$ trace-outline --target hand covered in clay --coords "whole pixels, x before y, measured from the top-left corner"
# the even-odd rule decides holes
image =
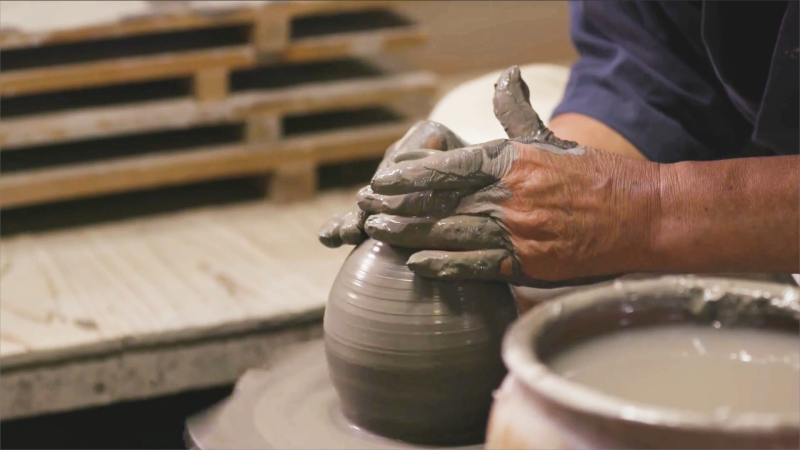
[[[528,90],[516,66],[504,71],[497,83],[494,100],[495,114],[512,140],[499,140],[436,154],[417,160],[407,161],[379,170],[371,181],[371,200],[359,202],[361,208],[374,214],[364,224],[369,237],[394,245],[425,250],[412,255],[408,262],[409,269],[423,276],[448,280],[493,280],[544,288],[593,283],[636,268],[635,260],[649,247],[651,216],[654,212],[653,198],[658,198],[658,166],[653,163],[633,160],[559,139],[545,127],[529,103]],[[414,195],[444,198],[448,193],[454,196],[453,214],[440,214],[443,209],[410,212],[394,206],[396,196]]]
[[[417,159],[438,152],[464,147],[464,142],[450,130],[442,125],[431,121],[420,121],[409,130],[406,135],[387,149],[383,159],[379,166],[379,171],[404,160]],[[363,228],[369,214],[356,205],[351,211],[335,216],[322,226],[318,233],[319,242],[328,247],[336,248],[342,245],[357,245],[367,238]],[[433,210],[445,216],[453,212],[454,198],[451,192],[425,192],[395,196],[387,200],[386,204],[371,203],[375,212],[392,211],[413,215],[420,214]],[[372,189],[368,186],[361,189],[357,195],[357,202],[368,201],[373,198]]]

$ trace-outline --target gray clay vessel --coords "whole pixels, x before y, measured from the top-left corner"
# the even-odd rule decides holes
[[[355,425],[382,436],[425,445],[467,445],[483,442],[493,392],[507,373],[499,353],[504,332],[518,315],[510,288],[504,283],[459,283],[434,281],[415,276],[405,265],[412,251],[393,247],[368,239],[352,252],[341,269],[332,288],[324,317],[325,347],[331,380],[339,395],[344,415]]]

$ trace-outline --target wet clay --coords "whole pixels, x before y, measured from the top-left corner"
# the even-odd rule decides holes
[[[344,264],[332,288],[324,319],[325,345],[330,378],[338,393],[343,414],[353,424],[377,435],[416,444],[435,445],[461,445],[476,444],[483,441],[493,391],[498,387],[506,373],[500,354],[500,346],[505,329],[518,315],[509,286],[502,283],[454,283],[430,280],[414,275],[405,264],[413,251],[389,246],[369,239],[354,250]]]
[[[546,364],[555,372],[567,379],[633,402],[724,416],[733,413],[763,413],[800,414],[800,341],[795,333],[743,328],[715,328],[709,325],[691,324],[679,324],[622,331],[595,338],[575,345],[553,356]]]
[[[379,170],[399,162],[422,158],[434,153],[464,146],[463,141],[443,125],[429,121],[420,121],[410,128],[403,137],[388,148],[378,168]],[[325,246],[335,248],[344,244],[357,246],[367,238],[363,225],[371,208],[361,208],[360,202],[367,201],[374,208],[380,208],[382,200],[370,197],[371,188],[367,187],[359,192],[358,199],[359,205],[349,212],[335,216],[323,225],[318,232],[318,239]],[[455,197],[461,197],[460,193],[447,193],[443,195],[436,193],[424,193],[397,197],[385,202],[416,216],[421,205],[438,205],[440,214],[446,215],[452,212]]]
[[[329,379],[322,339],[298,346],[272,362],[271,369],[251,369],[239,380],[232,395],[220,404],[189,418],[185,434],[188,448],[246,450],[285,449],[410,450],[426,448],[381,437],[353,425],[343,416],[337,394]],[[481,446],[448,448],[448,450],[478,450]]]

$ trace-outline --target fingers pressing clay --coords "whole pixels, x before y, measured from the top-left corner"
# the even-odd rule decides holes
[[[513,267],[514,263],[512,255],[509,251],[500,249],[483,250],[456,252],[438,251],[434,250],[415,253],[409,258],[407,265],[411,270],[421,276],[443,280],[474,280],[497,281],[510,281],[514,272]]]
[[[428,120],[424,120],[416,123],[398,143],[398,147],[406,150],[421,149],[448,150],[465,146],[463,141],[448,128],[441,124]]]
[[[367,216],[366,212],[357,209],[344,215],[341,222],[340,231],[341,239],[344,244],[351,245],[356,245],[362,242],[365,238],[363,230],[363,225],[366,220]]]
[[[327,247],[332,248],[337,248],[344,244],[349,245],[357,245],[367,238],[363,230],[363,224],[368,214],[358,209],[356,209],[345,214],[340,214],[335,216],[322,226],[318,232],[318,238],[321,243]]]
[[[418,219],[382,214],[372,216],[365,222],[365,231],[372,238],[389,244],[407,248],[418,248],[444,250],[504,249],[510,247],[505,230],[493,220],[486,217],[464,216],[453,216],[438,220],[432,219]]]
[[[533,279],[522,273],[517,262],[509,250],[485,250],[452,252],[431,250],[415,253],[409,258],[407,265],[411,270],[420,276],[448,281],[465,280],[476,280],[506,282],[512,285],[548,289],[571,286],[582,286],[612,280],[620,275],[577,278],[560,281],[550,281]]]
[[[325,246],[331,248],[338,248],[343,244],[340,232],[343,214],[338,214],[332,218],[322,226],[318,232],[318,240]]]
[[[395,195],[441,189],[461,190],[483,188],[500,180],[508,171],[517,156],[517,148],[508,140],[495,140],[487,143],[440,153],[417,160],[404,162],[379,170],[372,179],[371,186],[374,193],[386,195]]]
[[[426,120],[418,122],[413,126],[409,130],[403,137],[388,149],[379,167],[381,169],[392,165],[404,159],[402,155],[409,152],[415,152],[421,149],[427,149],[423,151],[440,151],[463,147],[464,144],[462,140],[446,127],[438,123]]]
[[[439,191],[429,191],[400,195],[387,196],[374,193],[370,186],[359,191],[357,198],[358,206],[363,210],[373,214],[385,213],[411,217],[427,217],[440,218],[453,214],[461,199],[467,193],[460,191],[451,190]]]
[[[458,202],[457,198],[462,194],[454,192],[419,194],[407,197],[389,198],[377,196],[368,188],[366,192],[362,188],[357,200],[365,206],[343,215],[337,215],[322,226],[318,233],[318,239],[325,246],[335,248],[344,244],[357,245],[366,239],[363,227],[369,212],[396,212],[408,214],[439,217],[451,214]],[[398,162],[419,159],[447,150],[464,147],[464,142],[444,125],[430,121],[419,121],[401,139],[388,148],[378,170],[392,166]]]

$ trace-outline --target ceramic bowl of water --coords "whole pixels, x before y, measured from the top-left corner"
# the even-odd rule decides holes
[[[800,288],[785,284],[716,278],[673,276],[640,280],[621,281],[567,293],[533,309],[514,324],[503,341],[503,359],[510,372],[495,395],[487,435],[487,448],[569,449],[594,448],[799,448],[800,436]]]

